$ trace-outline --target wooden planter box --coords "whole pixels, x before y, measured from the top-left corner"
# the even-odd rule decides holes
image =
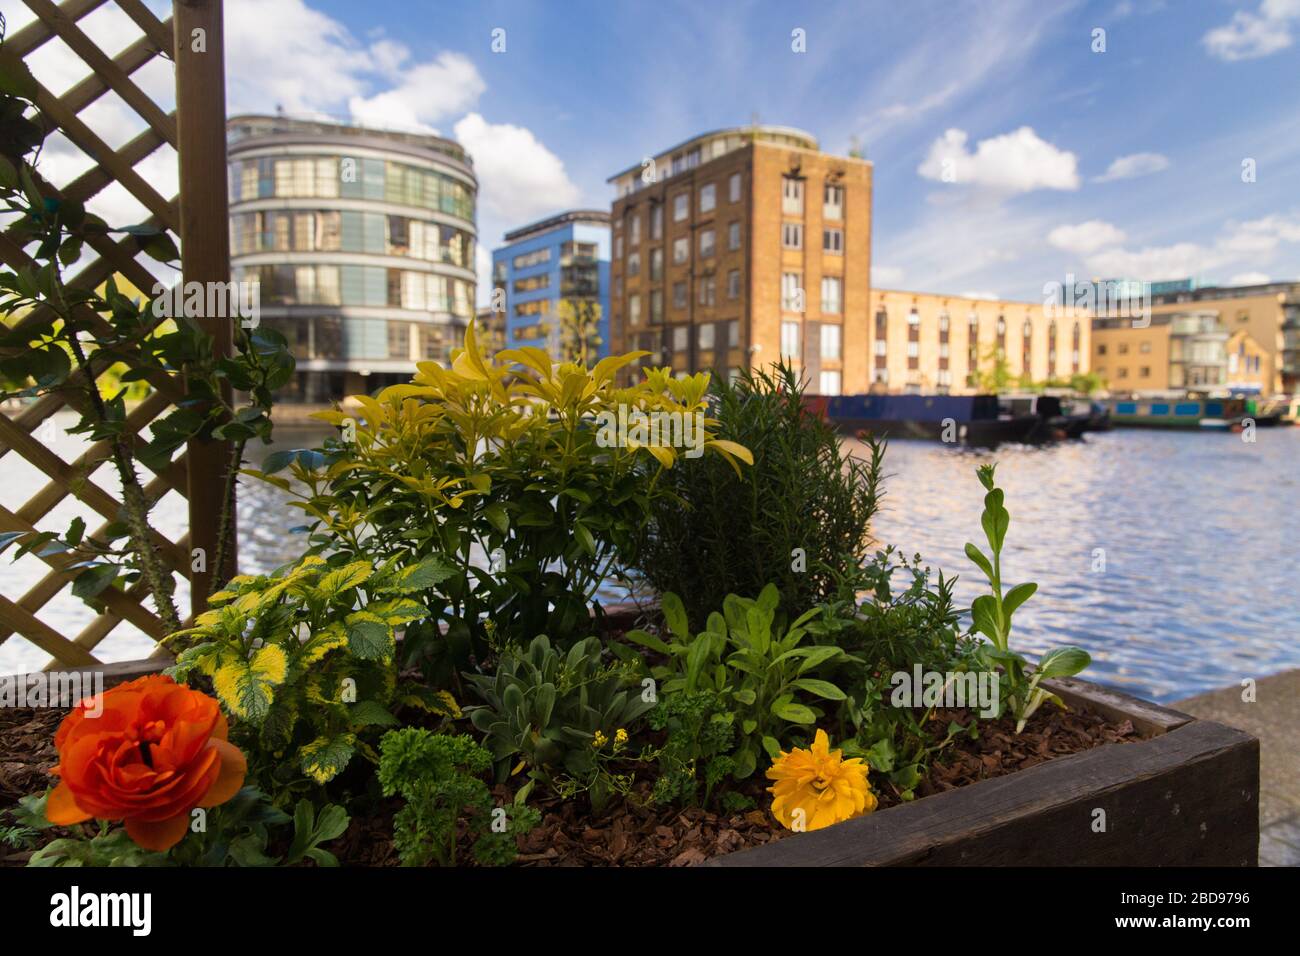
[[[1259,741],[1245,732],[1191,716],[1074,678],[1045,682],[1071,706],[1094,711],[1114,721],[1130,720],[1143,739],[1056,758],[1034,767],[873,813],[818,831],[794,835],[768,845],[712,858],[708,866],[921,866],[980,865],[1257,866],[1258,842]],[[107,687],[169,666],[169,657],[83,669],[103,671]],[[614,626],[632,626],[640,612],[621,606],[612,616]],[[1100,828],[1098,810],[1105,811],[1104,830]]]
[[[1258,847],[1259,742],[1252,735],[1214,722],[1202,720],[1073,678],[1047,682],[1070,706],[1091,709],[1113,720],[1129,719],[1143,740],[1104,746],[857,818],[820,830],[791,836],[774,843],[712,859],[710,866],[932,866],[975,865],[1256,866]],[[1104,811],[1104,832],[1100,827],[1098,810]]]

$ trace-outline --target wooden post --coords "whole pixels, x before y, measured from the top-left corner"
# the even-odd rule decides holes
[[[228,212],[223,20],[223,0],[176,0],[173,11],[180,196],[179,201],[182,282],[227,282],[231,281]],[[191,547],[203,549],[203,569],[190,574],[192,613],[205,611],[218,548],[218,529],[231,453],[230,442],[199,440],[188,443],[188,494]],[[209,317],[203,321],[217,356],[231,355],[234,318]],[[236,529],[232,514],[225,572],[227,576],[234,572]]]

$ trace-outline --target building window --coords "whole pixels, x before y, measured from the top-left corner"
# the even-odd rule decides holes
[[[650,311],[649,320],[652,325],[660,325],[663,321],[663,294],[662,290],[656,289],[650,292],[649,297]]]
[[[1151,342],[1147,341],[1144,341],[1140,343],[1139,349],[1140,353],[1151,353]]]
[[[729,250],[738,250],[740,247],[740,222],[734,221],[728,225],[728,246]]]
[[[783,198],[782,209],[783,213],[801,215],[803,211],[804,180],[788,176],[783,176]]]
[[[842,220],[843,214],[844,188],[840,186],[827,184],[824,189],[823,218],[827,220]]]
[[[873,382],[877,384],[888,384],[889,378],[887,368],[882,367],[878,367],[873,370]]]
[[[712,350],[715,346],[715,327],[713,323],[704,323],[698,327],[697,343],[699,348],[703,350]]]
[[[1128,354],[1129,348],[1127,343],[1119,343],[1117,350],[1119,355]]]
[[[823,229],[823,251],[830,254],[839,255],[843,254],[844,235],[842,229],[837,228]]]
[[[799,357],[800,331],[800,323],[793,321],[783,321],[781,325],[780,342],[781,357],[794,358]]]
[[[701,257],[712,257],[715,252],[715,231],[712,229],[704,229],[699,234],[699,250]]]
[[[613,242],[613,255],[615,259],[621,259],[623,254],[623,237],[620,235],[615,235]]]
[[[650,213],[650,236],[651,240],[657,240],[662,238],[663,226],[663,208],[661,204],[656,203],[651,206]]]
[[[699,212],[704,213],[712,211],[715,207],[716,203],[716,186],[711,183],[702,187],[701,186],[699,200]]]
[[[1097,352],[1098,356],[1107,354],[1107,345],[1100,343],[1097,346]]]
[[[843,279],[838,276],[824,276],[821,285],[821,310],[823,314],[837,315],[842,313],[842,295]]]
[[[685,352],[689,346],[690,327],[684,324],[673,327],[672,332],[672,348],[674,352]]]
[[[841,357],[841,326],[834,324],[825,323],[820,326],[820,349],[822,359],[837,360]]]
[[[634,294],[629,297],[628,308],[629,324],[635,326],[640,324],[641,316],[641,298],[639,294]]]
[[[915,329],[919,330],[920,320],[920,316],[914,307],[910,311],[907,317],[907,322],[910,329]]]
[[[735,203],[739,201],[741,197],[741,173],[733,173],[729,179],[729,201]]]
[[[725,323],[726,329],[726,344],[728,348],[737,348],[739,344],[739,321],[734,319]]]
[[[913,341],[909,341],[907,344],[907,355],[909,359],[919,358],[919,342]]]
[[[663,271],[663,248],[655,248],[650,251],[650,279],[654,281],[661,280]]]
[[[681,264],[687,261],[689,257],[689,239],[686,237],[680,237],[674,240],[673,247],[673,260],[674,264]]]
[[[804,311],[804,296],[802,286],[802,279],[800,273],[782,273],[782,306],[783,310],[800,312]]]
[[[1117,371],[1117,378],[1123,379],[1128,377],[1128,367],[1120,367]]]
[[[727,285],[727,297],[734,300],[738,298],[740,294],[740,270],[732,270],[728,272]]]
[[[700,280],[698,298],[699,304],[705,306],[711,306],[715,305],[715,278],[712,276],[707,276]]]
[[[681,221],[686,219],[689,214],[689,201],[690,197],[688,193],[680,193],[674,199],[674,212],[673,217],[674,221]]]
[[[627,258],[627,273],[630,277],[639,275],[640,269],[640,256],[639,252],[631,252]]]
[[[948,311],[940,312],[939,319],[939,331],[942,339],[946,339],[950,329],[950,317]]]
[[[824,395],[832,396],[841,394],[841,372],[834,370],[820,371],[819,382],[819,394]]]
[[[878,338],[874,344],[874,351],[876,356],[881,357],[887,356],[887,340]]]
[[[802,248],[803,242],[803,226],[800,224],[784,223],[782,227],[782,244],[784,248],[797,249]]]
[[[1139,377],[1146,378],[1150,378],[1151,370],[1149,366],[1144,366],[1139,369]]]
[[[684,309],[687,303],[686,286],[686,282],[675,282],[672,287],[672,303],[674,309]]]
[[[641,236],[641,218],[638,214],[630,216],[629,239],[629,245],[639,245]]]

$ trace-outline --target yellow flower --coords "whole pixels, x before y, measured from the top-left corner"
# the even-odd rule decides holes
[[[788,829],[816,830],[874,810],[878,801],[870,789],[867,776],[869,768],[861,758],[844,759],[841,750],[830,751],[829,739],[823,730],[817,730],[811,749],[797,748],[780,754],[765,775],[776,783],[767,790],[774,795],[772,811],[777,820]]]
[[[628,735],[625,729],[621,728],[616,731],[614,739],[616,745],[624,745],[628,740]]]
[[[592,744],[594,748],[598,749],[604,746],[608,742],[608,738],[604,735],[602,731],[597,730],[593,737]]]

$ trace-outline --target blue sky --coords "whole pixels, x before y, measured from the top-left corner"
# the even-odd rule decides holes
[[[1223,282],[1300,277],[1300,0],[860,0],[856,3],[696,2],[408,2],[404,0],[227,0],[228,99],[231,112],[275,109],[455,135],[471,149],[482,181],[479,222],[483,250],[500,244],[502,232],[561,208],[610,204],[609,175],[701,131],[758,120],[806,128],[830,152],[844,153],[856,141],[875,166],[873,262],[876,285],[1034,300],[1066,274],[1164,279],[1192,275]],[[806,53],[791,51],[794,29],[805,31]],[[491,51],[496,29],[504,29],[505,52]],[[0,0],[0,9],[26,18],[18,3]],[[1254,162],[1254,182],[1243,182],[1242,163]],[[1095,52],[1097,29],[1105,30],[1105,52]]]

